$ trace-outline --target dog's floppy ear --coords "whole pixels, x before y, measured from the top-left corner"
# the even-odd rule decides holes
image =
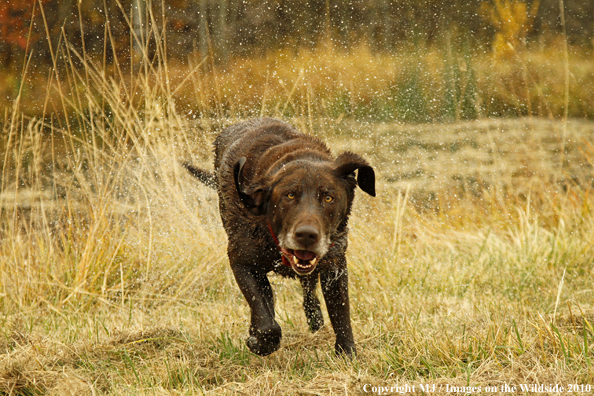
[[[335,170],[340,177],[349,177],[354,179],[355,175],[354,174],[355,170],[358,170],[356,181],[360,188],[371,196],[375,197],[375,173],[372,167],[367,162],[367,161],[358,155],[351,152],[344,152],[337,157],[335,161],[336,168]]]
[[[244,167],[246,163],[246,157],[241,157],[234,166],[234,177],[237,191],[240,199],[250,213],[254,215],[261,215],[266,213],[266,209],[269,193],[268,188],[262,183],[255,183],[247,181],[244,172]]]

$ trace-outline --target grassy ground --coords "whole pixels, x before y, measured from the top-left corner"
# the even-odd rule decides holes
[[[540,119],[498,120],[416,126],[373,124],[297,119],[293,123],[326,139],[336,153],[349,147],[366,156],[378,171],[378,198],[358,194],[354,211],[348,256],[351,279],[352,315],[359,355],[351,362],[333,356],[333,331],[328,325],[314,335],[307,332],[298,282],[273,276],[279,322],[284,330],[282,349],[265,359],[249,353],[243,342],[247,334],[249,311],[233,280],[225,255],[226,241],[218,218],[215,192],[199,185],[177,165],[177,159],[190,156],[197,163],[210,161],[207,143],[216,127],[209,123],[183,124],[183,120],[164,117],[167,122],[147,123],[142,131],[130,132],[124,144],[119,134],[76,136],[58,133],[41,138],[34,121],[5,135],[0,252],[1,295],[0,392],[8,394],[360,394],[377,386],[417,385],[456,386],[494,386],[529,384],[591,385],[594,380],[592,280],[594,265],[592,200],[591,196],[594,123],[573,121],[566,126]]]

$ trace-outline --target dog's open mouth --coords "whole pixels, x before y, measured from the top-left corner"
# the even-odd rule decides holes
[[[319,260],[315,253],[310,251],[302,250],[296,250],[281,248],[282,255],[284,256],[283,258],[287,260],[295,272],[301,275],[306,275],[314,270]]]

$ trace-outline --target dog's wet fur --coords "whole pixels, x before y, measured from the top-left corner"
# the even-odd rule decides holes
[[[303,306],[310,330],[315,333],[324,323],[316,288],[319,279],[336,340],[335,347],[337,353],[354,354],[355,348],[349,312],[348,277],[345,254],[347,247],[348,220],[356,186],[375,197],[375,174],[373,168],[357,154],[346,152],[334,158],[326,145],[318,138],[301,133],[282,121],[269,118],[260,118],[237,124],[223,130],[214,143],[215,158],[214,173],[183,163],[194,176],[218,191],[221,218],[228,237],[228,255],[235,278],[251,309],[250,335],[246,342],[252,353],[265,356],[280,348],[281,329],[275,319],[273,292],[266,274],[271,271],[301,280],[304,297]]]

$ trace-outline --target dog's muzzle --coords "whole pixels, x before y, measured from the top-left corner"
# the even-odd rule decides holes
[[[269,230],[274,241],[278,247],[281,253],[282,263],[285,265],[289,266],[299,275],[306,275],[314,271],[321,258],[319,255],[312,251],[303,249],[292,249],[281,246],[277,237],[274,233],[269,223],[268,225]],[[302,236],[296,235],[296,239],[306,239],[317,242],[318,235],[317,231],[314,227],[310,227],[314,230],[299,230],[300,226],[296,233],[301,232]],[[315,230],[315,237],[312,235]]]
[[[281,247],[280,249],[284,259],[286,259],[295,272],[300,275],[306,275],[310,273],[314,270],[316,266],[319,261],[319,257],[313,252],[305,250],[295,250],[283,248]]]

